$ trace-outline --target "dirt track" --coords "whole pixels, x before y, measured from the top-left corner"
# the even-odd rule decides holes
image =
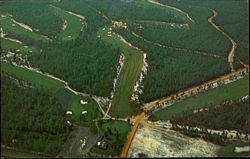
[[[228,57],[228,61],[232,72],[236,71],[235,70],[233,64],[234,60],[234,56],[237,45],[237,43],[228,35],[222,30],[212,21],[218,14],[215,10],[209,8],[213,13],[213,14],[208,20],[208,22],[212,24],[213,27],[219,31],[225,36],[229,39],[232,44],[232,47],[229,53]]]

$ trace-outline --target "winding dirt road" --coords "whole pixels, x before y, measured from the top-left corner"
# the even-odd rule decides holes
[[[234,60],[234,56],[237,45],[237,43],[228,35],[222,30],[213,22],[213,19],[219,14],[214,10],[209,8],[213,13],[213,14],[208,20],[209,23],[212,24],[212,25],[215,29],[219,31],[225,36],[229,39],[232,44],[232,47],[230,51],[228,56],[228,60],[231,70],[231,72],[234,72],[235,70],[233,64]]]

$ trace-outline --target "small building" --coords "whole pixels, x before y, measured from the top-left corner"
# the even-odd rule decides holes
[[[103,139],[102,141],[98,141],[97,144],[98,148],[106,150],[108,145],[107,144]]]
[[[88,102],[81,100],[80,99],[80,104],[84,105],[88,103]]]
[[[103,32],[105,29],[106,28],[102,28]]]

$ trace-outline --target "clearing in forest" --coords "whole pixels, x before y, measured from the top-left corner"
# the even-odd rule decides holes
[[[14,22],[12,16],[8,15],[4,15],[6,16],[1,16],[0,21],[1,19],[1,25],[3,29],[3,31],[10,35],[12,37],[28,37],[28,38],[33,40],[47,42],[48,40],[47,38],[36,33],[31,31],[30,30],[25,28]]]
[[[168,120],[174,117],[182,114],[186,112],[190,112],[196,109],[198,109],[212,106],[223,103],[223,101],[231,99],[232,100],[237,100],[242,97],[248,94],[249,88],[249,76],[247,76],[242,79],[229,84],[200,93],[198,95],[194,96],[175,104],[171,106],[156,112],[152,114],[151,120]]]
[[[102,39],[113,46],[115,48],[119,48],[121,52],[125,55],[125,60],[124,65],[118,78],[116,89],[114,95],[114,99],[111,106],[110,112],[109,114],[113,116],[122,117],[126,117],[134,112],[135,109],[137,109],[135,104],[130,101],[136,81],[139,77],[141,70],[142,72],[143,60],[143,53],[140,52],[134,48],[133,48],[119,39],[119,38],[116,34],[110,33],[111,36],[108,36],[109,32],[114,32],[108,29],[110,28],[106,28],[105,30],[100,30],[99,33]]]
[[[64,20],[64,24],[63,24],[61,33],[58,36],[59,39],[65,41],[75,39],[78,37],[80,32],[83,31],[83,27],[87,24],[86,23],[83,19],[71,14],[66,11],[62,9],[51,5],[57,14]]]

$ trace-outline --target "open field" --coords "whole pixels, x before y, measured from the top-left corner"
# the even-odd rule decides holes
[[[150,119],[153,120],[168,120],[188,112],[192,112],[194,110],[202,108],[209,107],[214,105],[223,103],[226,100],[237,100],[242,97],[248,94],[249,90],[249,76],[246,76],[246,77],[238,81],[210,90],[206,91],[182,101],[162,110],[156,111],[158,112],[153,113]]]
[[[21,53],[38,52],[38,49],[34,47],[23,45],[25,44],[15,42],[4,38],[1,38],[1,48],[4,49],[8,50],[12,50],[12,49],[16,51],[19,50],[20,50]]]
[[[1,16],[1,27],[2,27],[4,32],[6,32],[10,37],[14,37],[14,38],[22,41],[23,39],[27,39],[46,42],[49,40],[44,37],[40,35],[22,27],[16,23],[15,24],[12,20],[12,17],[8,15],[5,15],[6,17]]]
[[[51,6],[60,17],[65,20],[65,24],[64,24],[66,28],[63,29],[66,29],[62,31],[58,36],[59,39],[65,41],[75,39],[79,36],[79,34],[82,30],[83,26],[84,28],[86,24],[83,19],[80,19],[80,18],[70,14],[66,12],[66,11],[54,6]]]
[[[18,79],[20,79],[32,84],[35,87],[42,90],[43,91],[48,92],[52,91],[50,92],[53,94],[63,90],[65,86],[65,84],[61,82],[41,74],[32,71],[27,69],[14,66],[8,63],[2,62],[1,63],[1,71],[2,71]],[[62,106],[65,102],[67,103],[66,108],[72,111],[73,113],[72,117],[71,118],[74,122],[78,122],[80,121],[84,122],[95,119],[95,118],[100,117],[100,113],[99,111],[98,104],[92,99],[88,97],[85,97],[81,95],[76,95],[71,92],[69,92],[71,95],[68,100],[68,101],[63,101]],[[88,102],[88,104],[86,105],[81,105],[80,102],[81,99]],[[87,115],[86,113],[83,119],[79,119],[84,115],[81,114],[82,111],[88,111]],[[64,90],[67,91],[69,90]]]
[[[230,142],[228,145],[227,145],[220,148],[218,152],[218,156],[221,157],[246,157],[248,156],[249,158],[249,152],[242,152],[238,153],[234,152],[236,146],[241,147],[245,146],[249,146],[249,144],[247,143],[243,143],[235,141]]]
[[[2,71],[8,74],[12,75],[18,79],[21,79],[26,81],[34,86],[45,90],[46,88],[46,91],[50,91],[55,92],[64,87],[64,84],[61,82],[57,81],[53,79],[38,73],[32,71],[27,69],[11,65],[11,64],[5,62],[1,62],[1,71]]]
[[[142,69],[143,61],[143,53],[139,51],[125,43],[116,35],[112,34],[112,36],[108,36],[107,32],[112,32],[107,27],[104,31],[100,30],[99,34],[103,40],[110,44],[115,48],[119,48],[121,53],[123,53],[125,57],[125,60],[123,68],[122,68],[120,76],[118,77],[116,91],[115,89],[114,99],[111,106],[110,113],[112,116],[123,117],[130,115],[137,109],[135,104],[131,103],[131,97],[136,81],[139,77],[140,73]]]

